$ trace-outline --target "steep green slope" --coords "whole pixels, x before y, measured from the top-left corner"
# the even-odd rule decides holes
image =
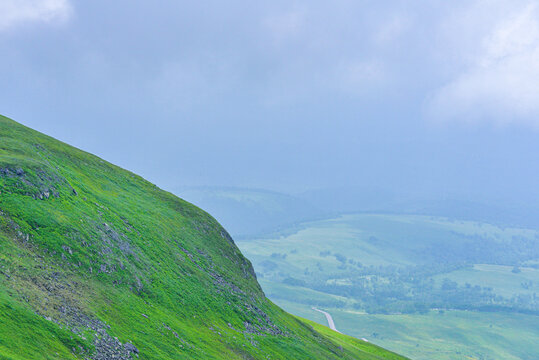
[[[402,357],[352,338],[315,330],[313,326],[286,313],[267,300],[257,282],[250,262],[244,258],[226,231],[208,214],[133,174],[93,156],[20,125],[4,117],[0,117],[0,325],[0,359],[66,359],[85,358],[102,359],[138,357],[144,359],[401,359]]]

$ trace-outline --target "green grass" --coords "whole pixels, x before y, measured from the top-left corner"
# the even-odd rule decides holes
[[[478,359],[513,359],[530,360],[535,359],[539,351],[538,334],[539,318],[535,316],[507,313],[487,313],[467,311],[447,311],[442,314],[433,311],[425,315],[373,315],[359,314],[348,311],[334,311],[332,314],[336,322],[345,333],[366,338],[377,344],[402,353],[414,359],[465,359],[469,358]]]
[[[0,294],[0,343],[0,358],[11,359],[20,359],[22,354],[29,359],[41,358],[46,359],[76,359],[71,352],[72,347],[87,346],[81,339],[75,336],[68,330],[60,328],[53,323],[41,317],[37,317],[30,309],[15,301],[3,291]]]
[[[407,356],[415,360],[425,360],[438,359],[443,360],[466,359],[489,360],[534,360],[539,352],[539,317],[512,313],[488,313],[468,311],[447,311],[440,313],[436,310],[423,315],[369,315],[359,311],[325,308],[333,317],[338,330],[358,338],[365,338],[373,343]],[[275,300],[285,310],[325,325],[326,321],[325,316],[305,305],[283,300]]]
[[[346,337],[333,338],[313,330],[311,326],[286,313],[266,299],[255,277],[250,262],[244,257],[223,228],[210,215],[135,175],[103,160],[20,125],[4,117],[0,119],[0,359],[55,359],[84,358],[98,350],[95,326],[123,344],[130,342],[138,348],[141,359],[394,359],[396,355],[378,350],[369,355],[358,347],[355,341]]]
[[[301,319],[312,326],[317,331],[330,339],[341,347],[352,346],[359,356],[363,356],[366,359],[380,359],[397,360],[402,358],[400,355],[388,353],[387,350],[376,345],[362,340],[352,338],[346,335],[334,331],[313,321]]]
[[[348,298],[326,293],[303,287],[286,285],[286,284],[259,279],[259,281],[267,296],[272,299],[287,300],[292,300],[299,303],[321,306],[328,306],[332,307],[336,304],[343,306],[351,305],[355,302]]]
[[[468,283],[472,285],[477,285],[491,287],[495,293],[505,297],[511,297],[515,295],[532,295],[539,292],[539,269],[527,267],[520,267],[518,273],[513,273],[513,267],[509,266],[485,264],[476,264],[470,269],[464,269],[451,272],[446,274],[435,276],[435,280],[440,281],[445,277],[462,285]]]

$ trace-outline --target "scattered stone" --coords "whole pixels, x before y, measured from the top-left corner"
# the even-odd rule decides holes
[[[139,351],[137,347],[136,347],[132,344],[128,342],[129,343],[124,344],[125,349],[129,352],[137,354],[139,354]]]

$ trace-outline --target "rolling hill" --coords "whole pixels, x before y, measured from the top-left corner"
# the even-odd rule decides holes
[[[162,190],[138,176],[91,155],[21,125],[5,117],[0,117],[0,325],[0,359],[369,359],[403,359],[397,355],[370,344],[336,333],[288,314],[269,301],[261,290],[250,262],[240,252],[232,239],[213,217],[193,205]]]
[[[449,219],[444,217],[400,214],[357,213],[303,223],[274,234],[237,242],[240,249],[252,260],[260,282],[267,296],[289,312],[325,324],[327,319],[311,307],[321,308],[331,313],[340,331],[375,343],[418,360],[443,359],[504,359],[536,360],[539,347],[539,231],[532,228],[510,227],[474,221]]]

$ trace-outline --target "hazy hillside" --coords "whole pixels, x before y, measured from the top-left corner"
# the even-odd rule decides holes
[[[226,188],[198,187],[196,188],[182,188],[176,191],[177,195],[209,212],[236,238],[240,238],[278,230],[300,221],[310,220],[328,213],[316,207],[309,202],[300,198],[289,195],[271,191],[258,189]]]
[[[395,359],[402,358],[380,348],[302,321],[284,312],[266,299],[256,279],[251,263],[242,255],[227,232],[207,213],[125,170],[18,124],[0,116],[0,359],[127,359],[135,357],[146,359]]]
[[[317,207],[333,213],[380,212],[400,214],[412,214],[449,217],[456,219],[463,219],[494,223],[502,225],[539,228],[539,207],[534,197],[530,198],[517,197],[510,199],[505,198],[483,197],[479,195],[469,197],[442,195],[440,191],[430,192],[426,190],[419,193],[408,193],[404,190],[393,192],[383,187],[341,187],[337,188],[324,188],[302,192],[295,195]]]
[[[316,189],[292,195],[267,190],[226,187],[183,187],[174,191],[177,195],[211,213],[236,239],[247,239],[269,233],[287,229],[302,222],[327,218],[340,214],[362,212],[377,213],[410,214],[447,217],[457,220],[462,219],[491,223],[506,226],[539,228],[539,207],[532,202],[524,203],[517,203],[505,201],[462,199],[438,199],[434,196],[403,194],[397,194],[382,188],[349,187]]]

